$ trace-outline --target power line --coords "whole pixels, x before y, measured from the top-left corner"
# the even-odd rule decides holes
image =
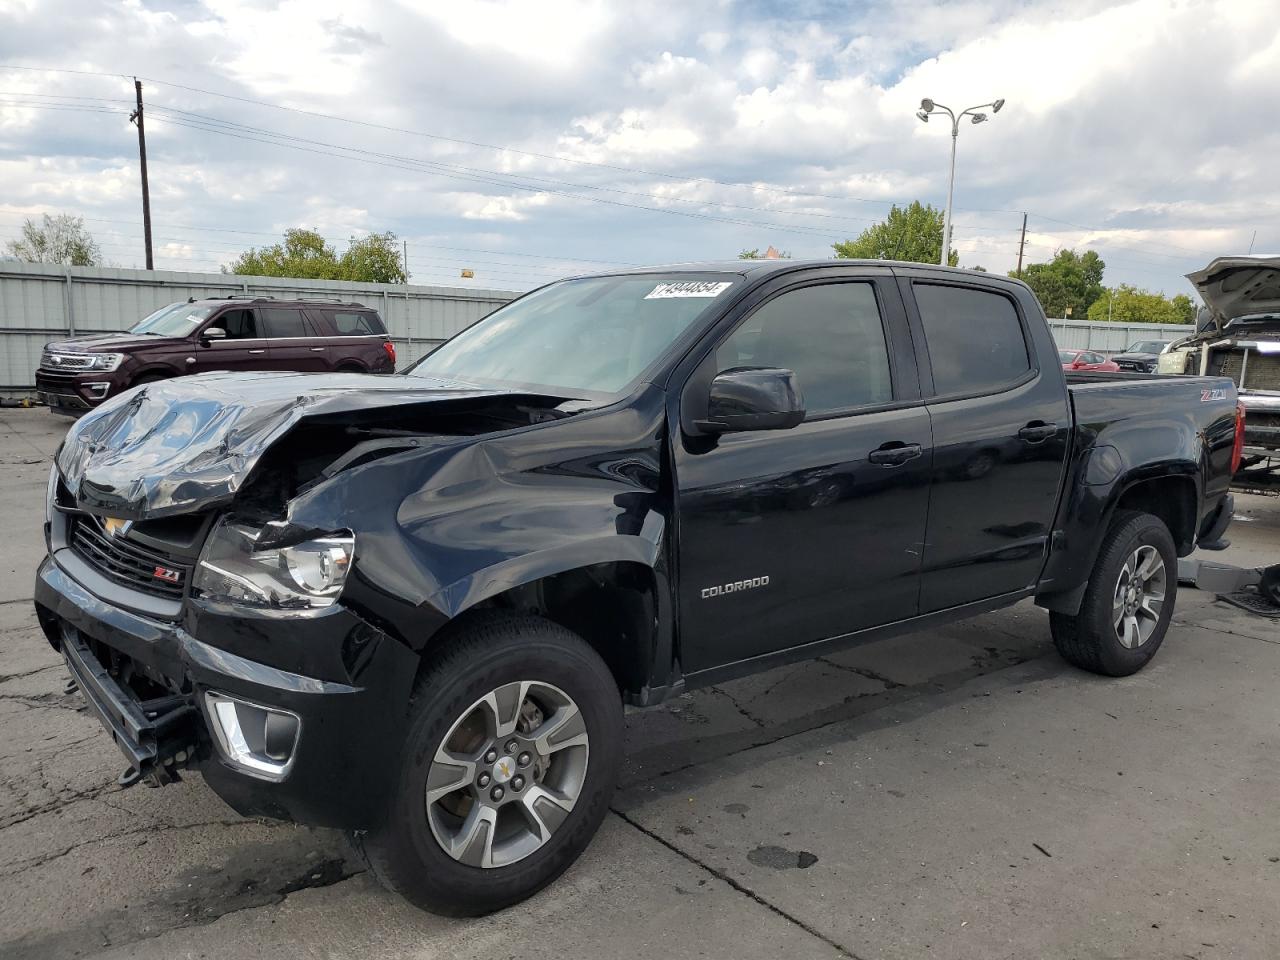
[[[534,193],[541,193],[613,206],[702,220],[746,226],[758,229],[762,228],[829,239],[830,231],[785,224],[730,218],[679,210],[668,210],[599,197],[592,197],[506,181],[495,181],[463,174],[452,174],[441,171],[424,171],[413,164],[411,157],[408,163],[382,161],[370,157],[354,156],[310,147],[251,136],[223,128],[187,122],[170,117],[158,116],[153,118],[174,125],[249,141],[263,143],[320,155],[349,159],[370,164],[413,172],[429,172],[446,178],[509,188]]]
[[[725,202],[644,194],[596,185],[580,184],[525,175],[510,174],[454,164],[361,151],[372,155],[396,158],[395,162],[427,167],[438,176],[466,181],[596,202],[757,228],[771,229],[809,236],[828,236],[820,230],[793,225],[751,221],[649,207],[535,187],[513,179],[518,176],[527,181],[553,183],[580,189],[605,191],[634,196],[642,196],[662,202],[679,202],[748,210],[787,216],[803,216],[871,222],[864,218],[842,217],[834,214],[753,207]],[[248,97],[243,97],[155,78],[143,78],[155,84],[220,98],[312,117],[442,141],[552,161],[663,178],[670,180],[704,183],[800,197],[811,197],[832,200],[888,204],[896,201],[836,195],[796,190],[748,182],[719,180],[715,178],[674,174],[640,168],[522,150],[517,148],[469,140],[283,105]],[[360,149],[318,141],[311,141],[206,116],[205,123],[247,131],[261,131],[265,136],[326,145],[338,150],[353,152]],[[1150,247],[1181,250],[1207,257],[1205,251],[1152,241],[1140,244],[1109,238],[1103,242],[1137,251]],[[0,68],[44,72],[127,79],[121,74],[0,64]],[[1032,214],[1041,219],[1101,234],[1108,234],[1125,229],[1092,227],[1039,214]],[[443,172],[445,168],[504,178],[496,182],[477,176]],[[186,124],[193,128],[233,136],[230,132],[196,124]],[[1016,211],[993,208],[968,208],[980,212],[1016,213]],[[1003,232],[1003,228],[973,226],[965,229],[997,232]],[[64,104],[55,103],[37,107],[45,109],[72,109]],[[171,108],[164,108],[196,119],[203,115]],[[1152,250],[1149,254],[1173,260],[1182,258]],[[275,140],[258,140],[280,146],[292,146]],[[79,99],[110,102],[109,98],[84,98]],[[185,125],[169,117],[168,122],[178,125]],[[240,139],[252,140],[256,138],[241,134]],[[51,98],[61,96],[34,94]],[[107,109],[89,112],[112,112]],[[327,154],[340,157],[345,154]]]
[[[143,76],[139,78],[154,84],[286,112],[450,143],[556,162],[680,181],[689,181],[789,195],[847,202],[870,203],[889,206],[909,201],[879,198],[870,198],[805,191],[747,181],[732,181],[702,176],[675,174],[638,167],[607,163],[539,152],[374,122],[215,91],[162,79]],[[70,73],[127,79],[124,75],[0,64],[0,69],[17,69],[58,73]],[[1016,213],[1020,211],[991,208],[955,208],[976,212]]]

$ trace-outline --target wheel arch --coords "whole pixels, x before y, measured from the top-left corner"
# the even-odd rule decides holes
[[[1057,613],[1074,615],[1078,612],[1104,540],[1118,511],[1133,510],[1151,514],[1162,520],[1171,533],[1179,557],[1188,555],[1195,547],[1201,492],[1194,473],[1194,463],[1134,470],[1120,475],[1111,484],[1099,485],[1086,483],[1088,462],[1070,482],[1076,486],[1067,521],[1055,536],[1054,543],[1063,545],[1057,556],[1051,555],[1035,597],[1036,604]]]
[[[539,615],[570,630],[585,640],[606,662],[625,700],[643,705],[663,699],[673,684],[672,667],[673,632],[670,588],[664,563],[656,550],[618,551],[616,541],[642,539],[614,537],[613,549],[580,554],[583,562],[568,564],[549,558],[521,558],[523,569],[509,579],[499,571],[483,571],[467,579],[465,598],[440,631],[441,638],[499,610]],[[435,645],[435,637],[421,651],[425,663]]]

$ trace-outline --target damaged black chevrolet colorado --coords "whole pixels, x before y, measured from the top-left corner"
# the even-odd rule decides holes
[[[142,386],[109,401],[73,425],[48,480],[47,556],[36,575],[36,613],[75,681],[127,759],[123,782],[166,782],[193,768],[238,811],[346,829],[381,880],[422,908],[477,915],[517,902],[552,881],[584,850],[607,810],[623,751],[623,704],[650,705],[691,689],[891,634],[933,627],[1030,598],[1048,609],[1054,643],[1071,664],[1114,677],[1138,671],[1159,648],[1174,608],[1177,557],[1219,540],[1232,515],[1229,488],[1243,427],[1229,379],[1063,374],[1042,310],[1024,284],[991,275],[890,262],[762,262],[681,266],[564,280],[525,295],[446,343],[401,376],[214,373]]]

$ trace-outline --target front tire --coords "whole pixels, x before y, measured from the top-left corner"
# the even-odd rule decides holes
[[[399,774],[382,826],[352,839],[379,881],[423,909],[450,916],[479,916],[522,901],[553,881],[581,855],[605,816],[617,779],[622,749],[622,711],[618,688],[604,661],[586,642],[563,627],[534,616],[498,615],[473,622],[448,639],[416,682]]]
[[[1101,547],[1078,614],[1050,613],[1050,628],[1056,648],[1067,662],[1094,673],[1115,677],[1131,675],[1141,669],[1153,657],[1164,639],[1174,608],[1177,591],[1177,553],[1171,536],[1164,522],[1150,514],[1133,511],[1117,512]]]

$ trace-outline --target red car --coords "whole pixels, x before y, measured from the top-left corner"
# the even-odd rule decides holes
[[[1114,362],[1103,355],[1095,352],[1074,350],[1059,350],[1059,356],[1063,369],[1067,371],[1120,372],[1121,368]]]

